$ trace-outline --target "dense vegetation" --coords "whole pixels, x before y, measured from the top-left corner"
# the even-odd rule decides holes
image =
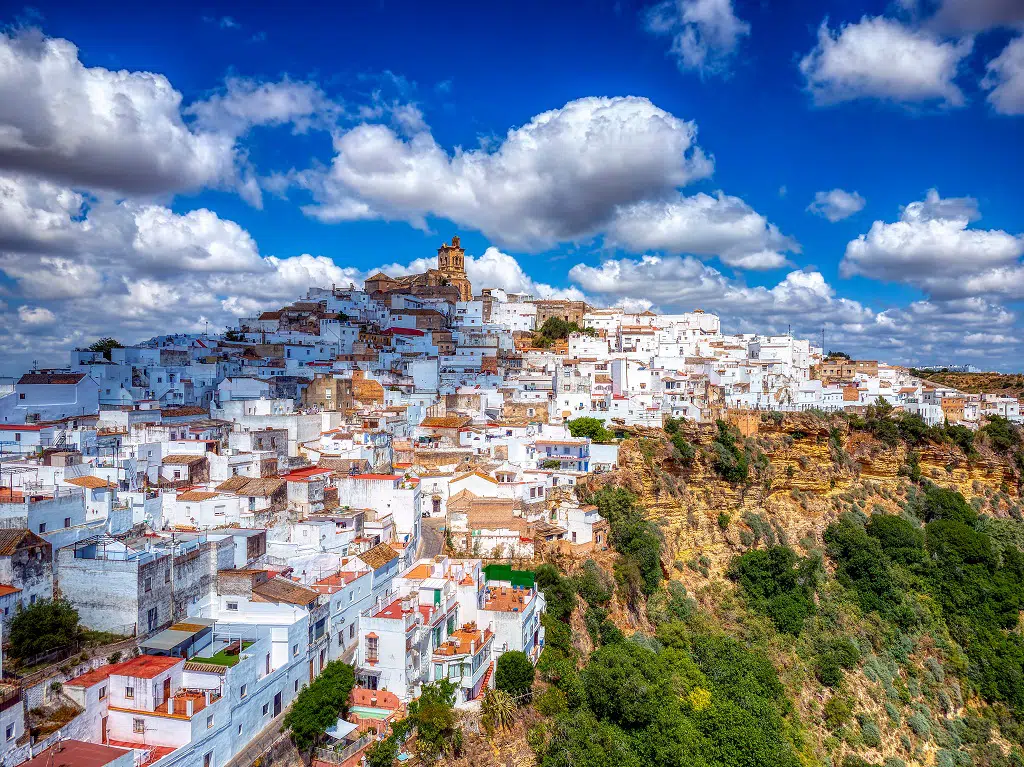
[[[111,337],[103,337],[86,347],[86,351],[101,352],[106,359],[110,360],[112,350],[116,348],[124,348],[122,344],[117,340]]]
[[[591,417],[581,417],[566,421],[566,425],[572,436],[578,438],[583,437],[588,438],[592,441],[598,443],[606,443],[612,441],[614,434],[604,426],[604,420]]]
[[[10,623],[5,638],[10,643],[7,651],[13,658],[26,659],[71,645],[81,638],[82,632],[79,625],[79,616],[77,610],[66,600],[58,598],[51,600],[39,600],[27,608],[19,608]]]
[[[495,685],[497,689],[506,692],[514,699],[520,700],[530,694],[534,678],[535,671],[532,661],[521,651],[505,651],[498,659],[495,671]]]
[[[610,522],[610,544],[621,555],[615,565],[616,580],[628,599],[643,594],[649,596],[657,590],[662,578],[660,556],[662,541],[659,530],[647,519],[643,508],[638,505],[636,496],[623,488],[604,488],[592,496],[591,502],[597,506],[602,516]]]
[[[548,317],[534,337],[534,345],[540,347],[549,347],[554,341],[567,339],[571,333],[583,333],[593,336],[597,334],[593,328],[587,327],[580,328],[575,322],[570,322],[557,317]]]
[[[769,617],[780,631],[793,634],[799,634],[807,617],[814,612],[813,592],[821,563],[815,559],[798,557],[792,549],[786,546],[775,546],[767,549],[751,550],[734,560],[729,571],[730,578],[737,582],[747,598],[751,608]]]
[[[284,718],[285,727],[290,728],[290,738],[300,753],[310,753],[320,742],[329,727],[333,726],[344,713],[355,679],[353,667],[340,661],[333,661],[325,666],[312,683],[301,690]]]
[[[792,737],[791,707],[773,667],[764,656],[723,635],[702,633],[683,621],[663,624],[654,640],[616,638],[593,653],[581,673],[570,663],[542,663],[544,674],[554,685],[537,702],[553,719],[532,730],[529,736],[544,767],[648,765],[669,765],[707,767],[753,765],[798,767],[797,746]]]
[[[393,764],[399,754],[401,744],[414,735],[413,748],[415,754],[423,763],[432,764],[442,758],[458,757],[463,747],[463,733],[454,707],[457,685],[449,680],[440,680],[423,686],[419,697],[409,704],[406,718],[392,724],[388,737],[372,745],[366,752],[367,767],[386,767]]]

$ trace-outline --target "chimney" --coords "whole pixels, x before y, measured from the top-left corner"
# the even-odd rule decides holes
[[[190,719],[193,714],[193,701],[191,697],[186,699],[186,714]]]
[[[208,690],[204,690],[205,705],[209,706],[211,702],[211,691],[207,689]]]
[[[167,697],[167,708],[168,714],[174,714],[174,700],[173,696]]]

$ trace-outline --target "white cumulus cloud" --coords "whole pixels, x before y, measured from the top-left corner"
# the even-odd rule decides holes
[[[32,307],[25,305],[18,308],[18,314],[20,321],[26,325],[33,326],[43,326],[52,325],[56,320],[55,314],[48,309],[41,307]]]
[[[968,228],[979,216],[976,201],[970,198],[942,199],[936,190],[929,190],[925,200],[906,205],[898,222],[875,221],[867,233],[848,243],[841,266],[843,276],[860,275],[874,279],[911,284],[934,297],[952,299],[983,295],[1000,295],[1016,298],[1024,297],[1024,266],[1019,262],[1024,250],[1024,237],[1003,231]]]
[[[31,173],[67,184],[137,194],[157,194],[239,183],[233,139],[223,134],[192,130],[181,118],[181,95],[163,75],[146,72],[116,71],[82,65],[75,46],[65,39],[47,38],[35,30],[18,34],[0,33],[0,169]]]
[[[750,34],[751,26],[737,17],[734,10],[732,0],[666,0],[648,9],[646,16],[646,27],[651,33],[670,36],[672,40],[670,54],[674,56],[681,70],[695,70],[702,75],[721,74],[727,71],[742,38]]]
[[[987,100],[997,112],[1006,115],[1024,115],[1024,35],[1010,41],[999,56],[988,62],[986,75],[982,83],[983,88],[990,90]]]
[[[715,196],[701,193],[691,196],[677,195],[665,200],[645,201],[620,208],[609,226],[606,238],[607,243],[635,252],[656,251],[671,253],[687,253],[702,256],[717,256],[727,265],[745,269],[764,269],[777,268],[788,264],[784,252],[797,250],[798,246],[741,199],[718,192]]]
[[[478,230],[500,245],[528,250],[541,250],[561,241],[588,239],[597,235],[621,206],[671,194],[676,188],[711,174],[714,164],[696,144],[696,124],[674,117],[642,97],[582,98],[532,118],[526,125],[510,130],[497,147],[447,152],[424,130],[406,139],[387,126],[364,124],[338,134],[334,141],[335,157],[328,171],[311,170],[298,174],[298,183],[311,191],[317,204],[306,207],[309,214],[326,221],[369,219],[401,220],[425,229],[427,216],[438,216]]]
[[[800,61],[800,69],[806,80],[806,86],[817,104],[828,104],[865,98],[912,104],[939,102],[949,106],[962,106],[964,95],[954,81],[964,60],[972,50],[972,40],[946,41],[923,29],[915,29],[890,18],[865,16],[859,22],[845,25],[833,32],[825,21],[819,29],[817,46]]]
[[[829,191],[820,191],[816,193],[814,200],[807,209],[813,213],[824,217],[831,222],[836,222],[852,216],[864,208],[866,201],[858,192],[848,192],[842,189],[837,188]]]

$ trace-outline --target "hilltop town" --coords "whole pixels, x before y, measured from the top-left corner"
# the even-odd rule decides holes
[[[730,530],[730,515],[707,500],[679,500],[677,476],[702,467],[701,446],[726,453],[742,438],[758,439],[765,498],[773,488],[766,466],[813,429],[785,419],[877,419],[901,413],[932,429],[960,428],[972,436],[991,423],[1021,424],[1020,400],[1008,394],[960,391],[880,360],[855,360],[790,335],[730,334],[712,313],[657,314],[548,299],[470,284],[458,236],[438,247],[436,268],[406,277],[375,273],[361,285],[313,286],[296,302],[242,318],[222,333],[171,334],[127,346],[111,338],[72,352],[68,366],[35,369],[0,384],[0,601],[6,648],[0,704],[0,763],[42,765],[56,753],[81,763],[142,766],[247,765],[272,750],[295,703],[340,661],[352,667],[352,686],[342,715],[320,734],[310,752],[320,765],[356,765],[404,720],[427,689],[446,679],[455,711],[478,711],[495,687],[503,657],[524,657],[535,667],[547,645],[550,562],[611,562],[615,523],[591,497],[612,478],[668,514],[707,505],[708,531]],[[830,490],[851,482],[845,428],[819,428],[815,459],[838,450]],[[712,553],[693,548],[684,561],[670,525],[663,532],[662,570],[715,570]],[[63,635],[52,627],[27,641],[25,618],[42,607],[76,614]],[[1014,476],[987,458],[972,469],[949,463],[948,475],[966,485],[997,476],[1002,487]],[[917,447],[899,459],[940,475],[940,459]],[[789,460],[787,493],[812,473],[795,453]],[[656,490],[662,466],[672,466],[672,492]],[[638,618],[610,614],[599,635]],[[856,459],[883,475],[879,452]]]

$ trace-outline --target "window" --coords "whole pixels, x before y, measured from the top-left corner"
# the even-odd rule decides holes
[[[145,733],[145,720],[142,718],[133,718],[133,733]]]
[[[101,700],[105,699],[107,696],[107,688],[108,687],[104,686],[99,688],[98,695],[98,699]]]
[[[214,716],[210,714],[207,718],[207,729],[212,729],[214,722]]]
[[[294,683],[294,691],[297,692],[298,692],[298,688],[299,684],[298,680],[295,680]]]
[[[269,703],[265,703],[263,706],[262,711],[263,716],[267,716],[269,712]]]
[[[125,699],[134,699],[134,687],[125,687]]]
[[[152,589],[152,577],[146,577],[144,581],[144,591],[149,593]]]
[[[374,636],[367,636],[367,662],[372,663],[376,663],[378,660],[378,638]]]
[[[21,392],[23,393],[19,393],[19,398],[20,400],[24,400],[26,396],[25,393]]]
[[[67,528],[71,527],[71,517],[65,517],[64,522],[64,527]]]
[[[298,644],[294,644],[292,649],[293,655],[293,657],[297,657],[298,653],[299,646]]]
[[[238,697],[242,698],[246,697],[247,693],[247,686],[248,685],[244,684],[240,686],[240,696]]]
[[[164,581],[165,583],[169,583],[171,579],[170,574],[170,569],[166,569],[165,572]]]
[[[239,723],[237,732],[239,736],[241,735],[242,731],[242,725],[240,724]],[[266,709],[266,706],[264,706],[264,709]]]
[[[349,625],[349,639],[354,638],[355,634],[355,623]]]
[[[203,767],[213,767],[213,752],[208,752],[210,753],[205,754],[203,760]]]
[[[15,442],[20,442],[21,440],[21,434],[17,432],[15,434]]]
[[[238,602],[226,602],[226,610],[231,611],[238,611]]]
[[[45,533],[46,529],[46,523],[40,523],[39,528],[39,532],[40,534]]]

